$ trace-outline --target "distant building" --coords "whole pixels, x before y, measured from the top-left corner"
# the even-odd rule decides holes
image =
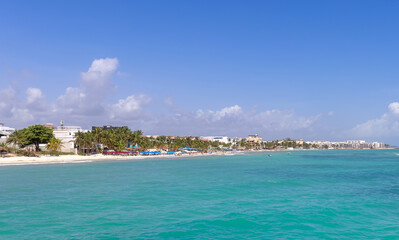
[[[9,135],[13,133],[15,130],[15,128],[13,128],[5,126],[4,125],[3,123],[0,123],[0,142],[5,142]]]
[[[297,140],[296,143],[298,145],[303,145],[304,143],[303,139],[299,139],[301,140]]]
[[[202,141],[203,140],[214,142],[217,141],[221,143],[225,143],[226,144],[231,143],[231,139],[229,137],[225,136],[208,136],[206,137],[201,137]]]
[[[350,140],[343,142],[339,142],[319,141],[311,141],[306,143],[310,144],[315,145],[319,147],[319,148],[327,146],[329,150],[330,149],[381,149],[386,148],[384,143],[376,142],[374,142],[370,143],[363,140]]]
[[[56,126],[55,126],[51,123],[47,123],[43,125],[45,127],[50,129],[54,129],[53,130],[57,128]]]
[[[373,142],[372,144],[372,148],[377,149],[385,148],[385,144],[383,143],[377,142]]]
[[[58,126],[60,127],[56,127],[53,131],[55,138],[60,139],[62,143],[61,150],[63,152],[76,152],[75,147],[76,133],[80,131],[81,132],[87,132],[87,130],[83,130],[80,126]]]
[[[95,130],[97,128],[101,128],[103,130],[116,129],[121,128],[123,127],[117,127],[109,125],[105,125],[101,127],[99,126],[92,126],[92,130]]]
[[[247,139],[246,137],[246,142],[253,143],[262,143],[262,137],[261,137],[257,134],[253,135],[248,135]]]

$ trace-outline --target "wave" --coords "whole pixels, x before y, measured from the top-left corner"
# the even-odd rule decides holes
[[[50,162],[52,161],[46,162],[32,162],[8,163],[0,163],[0,167],[7,166],[16,166],[33,165],[39,165],[56,164],[72,164],[85,163],[94,162],[91,160],[84,160],[78,161],[75,160],[71,161],[64,161]]]

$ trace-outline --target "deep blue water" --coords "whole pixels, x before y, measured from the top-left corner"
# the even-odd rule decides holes
[[[399,150],[366,150],[362,151],[316,151],[276,152],[267,158],[267,153],[259,154],[181,159],[105,162],[93,163],[14,166],[0,167],[0,239],[105,239],[112,238],[127,239],[323,239],[399,239]]]

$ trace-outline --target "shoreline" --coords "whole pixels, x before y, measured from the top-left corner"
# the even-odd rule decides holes
[[[7,166],[39,165],[48,164],[59,164],[66,163],[64,164],[75,163],[102,162],[107,161],[145,160],[151,160],[163,158],[166,159],[176,159],[198,157],[226,156],[234,156],[254,153],[271,152],[280,152],[303,151],[324,151],[329,149],[322,150],[318,149],[296,149],[294,150],[257,150],[253,151],[231,152],[224,152],[208,153],[185,155],[163,155],[141,156],[132,156],[110,155],[97,154],[88,156],[76,155],[45,156],[35,157],[16,156],[10,157],[0,158],[0,167]],[[330,149],[333,150],[380,150],[378,149]],[[388,148],[391,149],[396,149],[394,148]]]
[[[88,156],[74,155],[48,156],[32,157],[20,156],[0,158],[0,167],[5,166],[16,166],[29,165],[50,164],[73,163],[101,162],[108,161],[115,161],[138,160],[149,160],[162,158],[169,159],[189,158],[194,157],[222,156],[242,155],[250,152],[240,152],[238,153],[212,153],[202,154],[180,155],[163,155],[141,156],[132,156],[110,155],[97,154]]]

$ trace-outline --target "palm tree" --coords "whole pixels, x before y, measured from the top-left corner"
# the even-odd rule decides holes
[[[132,133],[131,133],[129,137],[128,137],[131,144],[132,145],[137,145],[141,147],[142,147],[143,139],[143,132],[141,130],[137,130]]]
[[[75,134],[76,137],[75,142],[75,143],[78,147],[79,151],[83,152],[84,149],[90,149],[92,148],[94,144],[94,140],[93,135],[90,131],[85,133],[80,131]]]
[[[21,130],[15,130],[14,132],[10,134],[6,141],[8,144],[12,144],[13,151],[15,152],[18,144],[19,146],[22,142],[22,134]]]
[[[51,138],[47,146],[47,149],[52,152],[56,152],[61,150],[62,144],[61,140],[56,138]]]
[[[102,135],[101,142],[104,146],[104,147],[106,146],[108,148],[113,148],[113,137],[111,131],[107,130],[108,131],[104,131]]]
[[[91,130],[92,137],[93,135],[94,143],[96,144],[100,144],[101,142],[102,137],[103,133],[103,130],[99,127],[95,128],[92,132]]]
[[[79,130],[76,134],[75,132],[75,146],[76,144],[79,150],[80,152],[81,150],[83,147],[84,142],[83,144],[84,133],[80,131]]]

